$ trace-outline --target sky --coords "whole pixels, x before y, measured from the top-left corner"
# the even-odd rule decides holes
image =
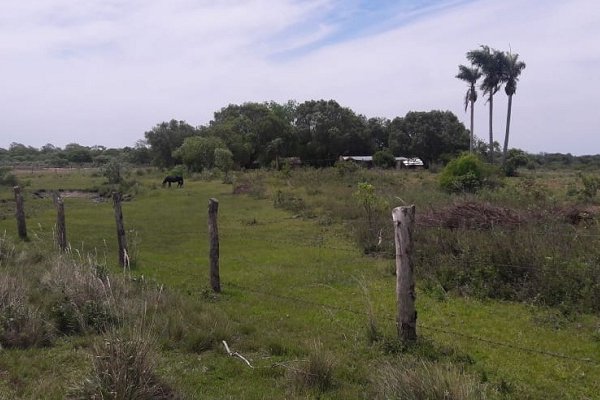
[[[600,154],[600,8],[596,0],[176,0],[0,0],[0,147],[8,148],[13,141],[38,148],[48,143],[63,147],[69,143],[115,147],[133,146],[156,124],[173,119],[183,120],[195,126],[208,124],[215,112],[231,103],[323,99],[332,99],[364,116],[393,118],[411,111],[451,110],[469,127],[469,116],[464,109],[465,83],[455,78],[459,64],[468,64],[465,53],[482,45],[516,53],[527,65],[521,76],[513,102],[510,145],[533,153],[556,152],[578,154]],[[497,140],[503,141],[506,119],[507,97],[502,90],[494,98],[494,132]],[[482,93],[475,107],[475,135],[487,139],[488,109]]]

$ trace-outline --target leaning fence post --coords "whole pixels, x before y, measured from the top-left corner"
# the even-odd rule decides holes
[[[113,202],[114,206],[115,216],[117,231],[117,235],[119,250],[119,263],[121,267],[129,267],[129,259],[127,251],[127,245],[121,205],[121,201],[122,197],[121,193],[115,192],[113,195]]]
[[[210,282],[213,291],[219,293],[221,290],[220,286],[219,265],[219,243],[217,219],[218,209],[218,200],[214,198],[210,198],[208,208],[208,226],[210,246],[209,254],[210,262]]]
[[[415,205],[394,208],[392,213],[395,231],[396,263],[396,285],[397,307],[397,324],[398,334],[401,340],[406,341],[413,341],[417,339],[416,330],[416,324],[417,314],[415,308],[415,284],[413,274],[412,252],[413,248],[412,235],[415,216]]]
[[[64,202],[62,198],[59,193],[55,192],[53,194],[53,198],[56,209],[57,209],[56,238],[59,249],[64,252],[67,248],[66,228],[65,219]]]
[[[13,188],[15,197],[16,209],[16,215],[18,235],[22,240],[27,240],[27,233],[25,216],[24,205],[24,201],[20,186],[14,186]]]

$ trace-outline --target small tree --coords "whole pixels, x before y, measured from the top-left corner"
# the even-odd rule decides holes
[[[391,168],[395,166],[396,161],[394,156],[389,149],[384,149],[376,152],[373,156],[373,164],[378,167],[383,168]]]
[[[221,170],[225,174],[224,181],[229,181],[229,172],[233,167],[233,155],[231,151],[225,148],[216,148],[214,152],[214,159],[215,167]]]
[[[107,178],[108,184],[119,184],[123,182],[122,171],[122,166],[118,161],[113,159],[106,166],[103,170],[103,177]]]
[[[14,174],[10,173],[11,169],[10,167],[0,167],[0,186],[16,186],[18,183],[16,176]]]
[[[173,157],[180,158],[189,170],[194,171],[201,171],[204,169],[212,169],[215,165],[215,149],[220,148],[226,148],[226,146],[222,140],[216,137],[212,136],[203,137],[199,136],[193,136],[185,139],[181,147],[180,147],[173,153]]]

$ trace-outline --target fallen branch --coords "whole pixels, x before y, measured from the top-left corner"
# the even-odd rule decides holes
[[[226,341],[224,339],[222,342],[229,356],[236,356],[243,360],[250,368],[254,368],[246,358],[239,353],[237,352],[232,352],[229,347]]]

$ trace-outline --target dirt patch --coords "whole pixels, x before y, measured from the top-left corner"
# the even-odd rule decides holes
[[[75,190],[65,190],[59,189],[58,192],[62,198],[76,198],[89,199],[93,201],[103,201],[104,199],[97,191]],[[32,195],[37,198],[43,199],[52,197],[54,191],[44,189],[40,189],[33,192]]]

